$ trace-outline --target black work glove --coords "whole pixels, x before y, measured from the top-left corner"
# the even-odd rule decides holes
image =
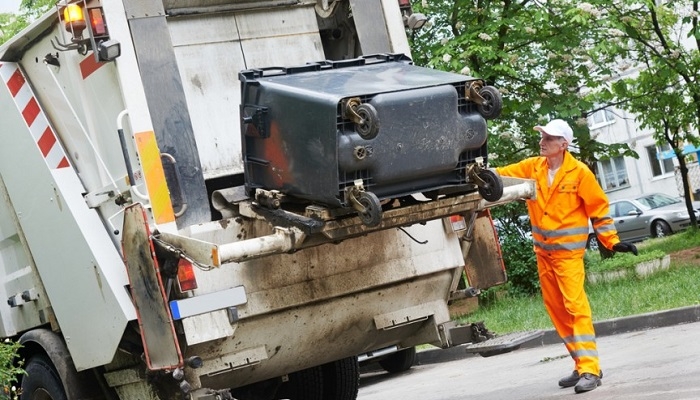
[[[620,242],[614,245],[612,250],[616,252],[631,252],[636,256],[638,255],[638,251],[635,245],[631,243],[624,242]]]

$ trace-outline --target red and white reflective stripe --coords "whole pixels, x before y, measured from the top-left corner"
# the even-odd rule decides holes
[[[48,165],[52,169],[64,168],[70,166],[68,159],[45,115],[24,75],[20,69],[17,63],[0,63],[0,77],[3,83],[7,86],[17,108],[21,113],[26,124],[37,145]]]

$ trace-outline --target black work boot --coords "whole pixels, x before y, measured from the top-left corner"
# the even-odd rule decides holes
[[[575,393],[581,393],[593,390],[602,384],[601,377],[590,373],[583,373],[580,378],[578,382],[575,386]]]
[[[559,380],[559,384],[562,388],[566,388],[574,386],[579,382],[580,378],[578,371],[574,370],[571,374]]]

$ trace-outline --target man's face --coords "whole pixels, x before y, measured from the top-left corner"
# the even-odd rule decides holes
[[[542,156],[549,157],[554,156],[560,153],[563,153],[567,146],[565,139],[559,136],[553,136],[548,134],[544,132],[541,132],[540,149],[540,155]]]

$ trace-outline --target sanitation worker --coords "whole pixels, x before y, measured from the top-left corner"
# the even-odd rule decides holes
[[[637,250],[634,244],[621,242],[612,219],[609,215],[609,201],[590,169],[571,155],[567,148],[573,142],[573,130],[564,120],[555,119],[543,126],[533,127],[541,133],[539,157],[533,157],[495,170],[501,175],[535,180],[537,188],[536,199],[527,201],[542,293],[545,307],[557,332],[562,339],[575,364],[574,372],[558,381],[561,387],[575,387],[575,393],[587,392],[601,386],[602,372],[600,368],[591,310],[584,288],[585,275],[583,258],[591,221],[601,245],[616,252],[631,252],[637,256]]]

